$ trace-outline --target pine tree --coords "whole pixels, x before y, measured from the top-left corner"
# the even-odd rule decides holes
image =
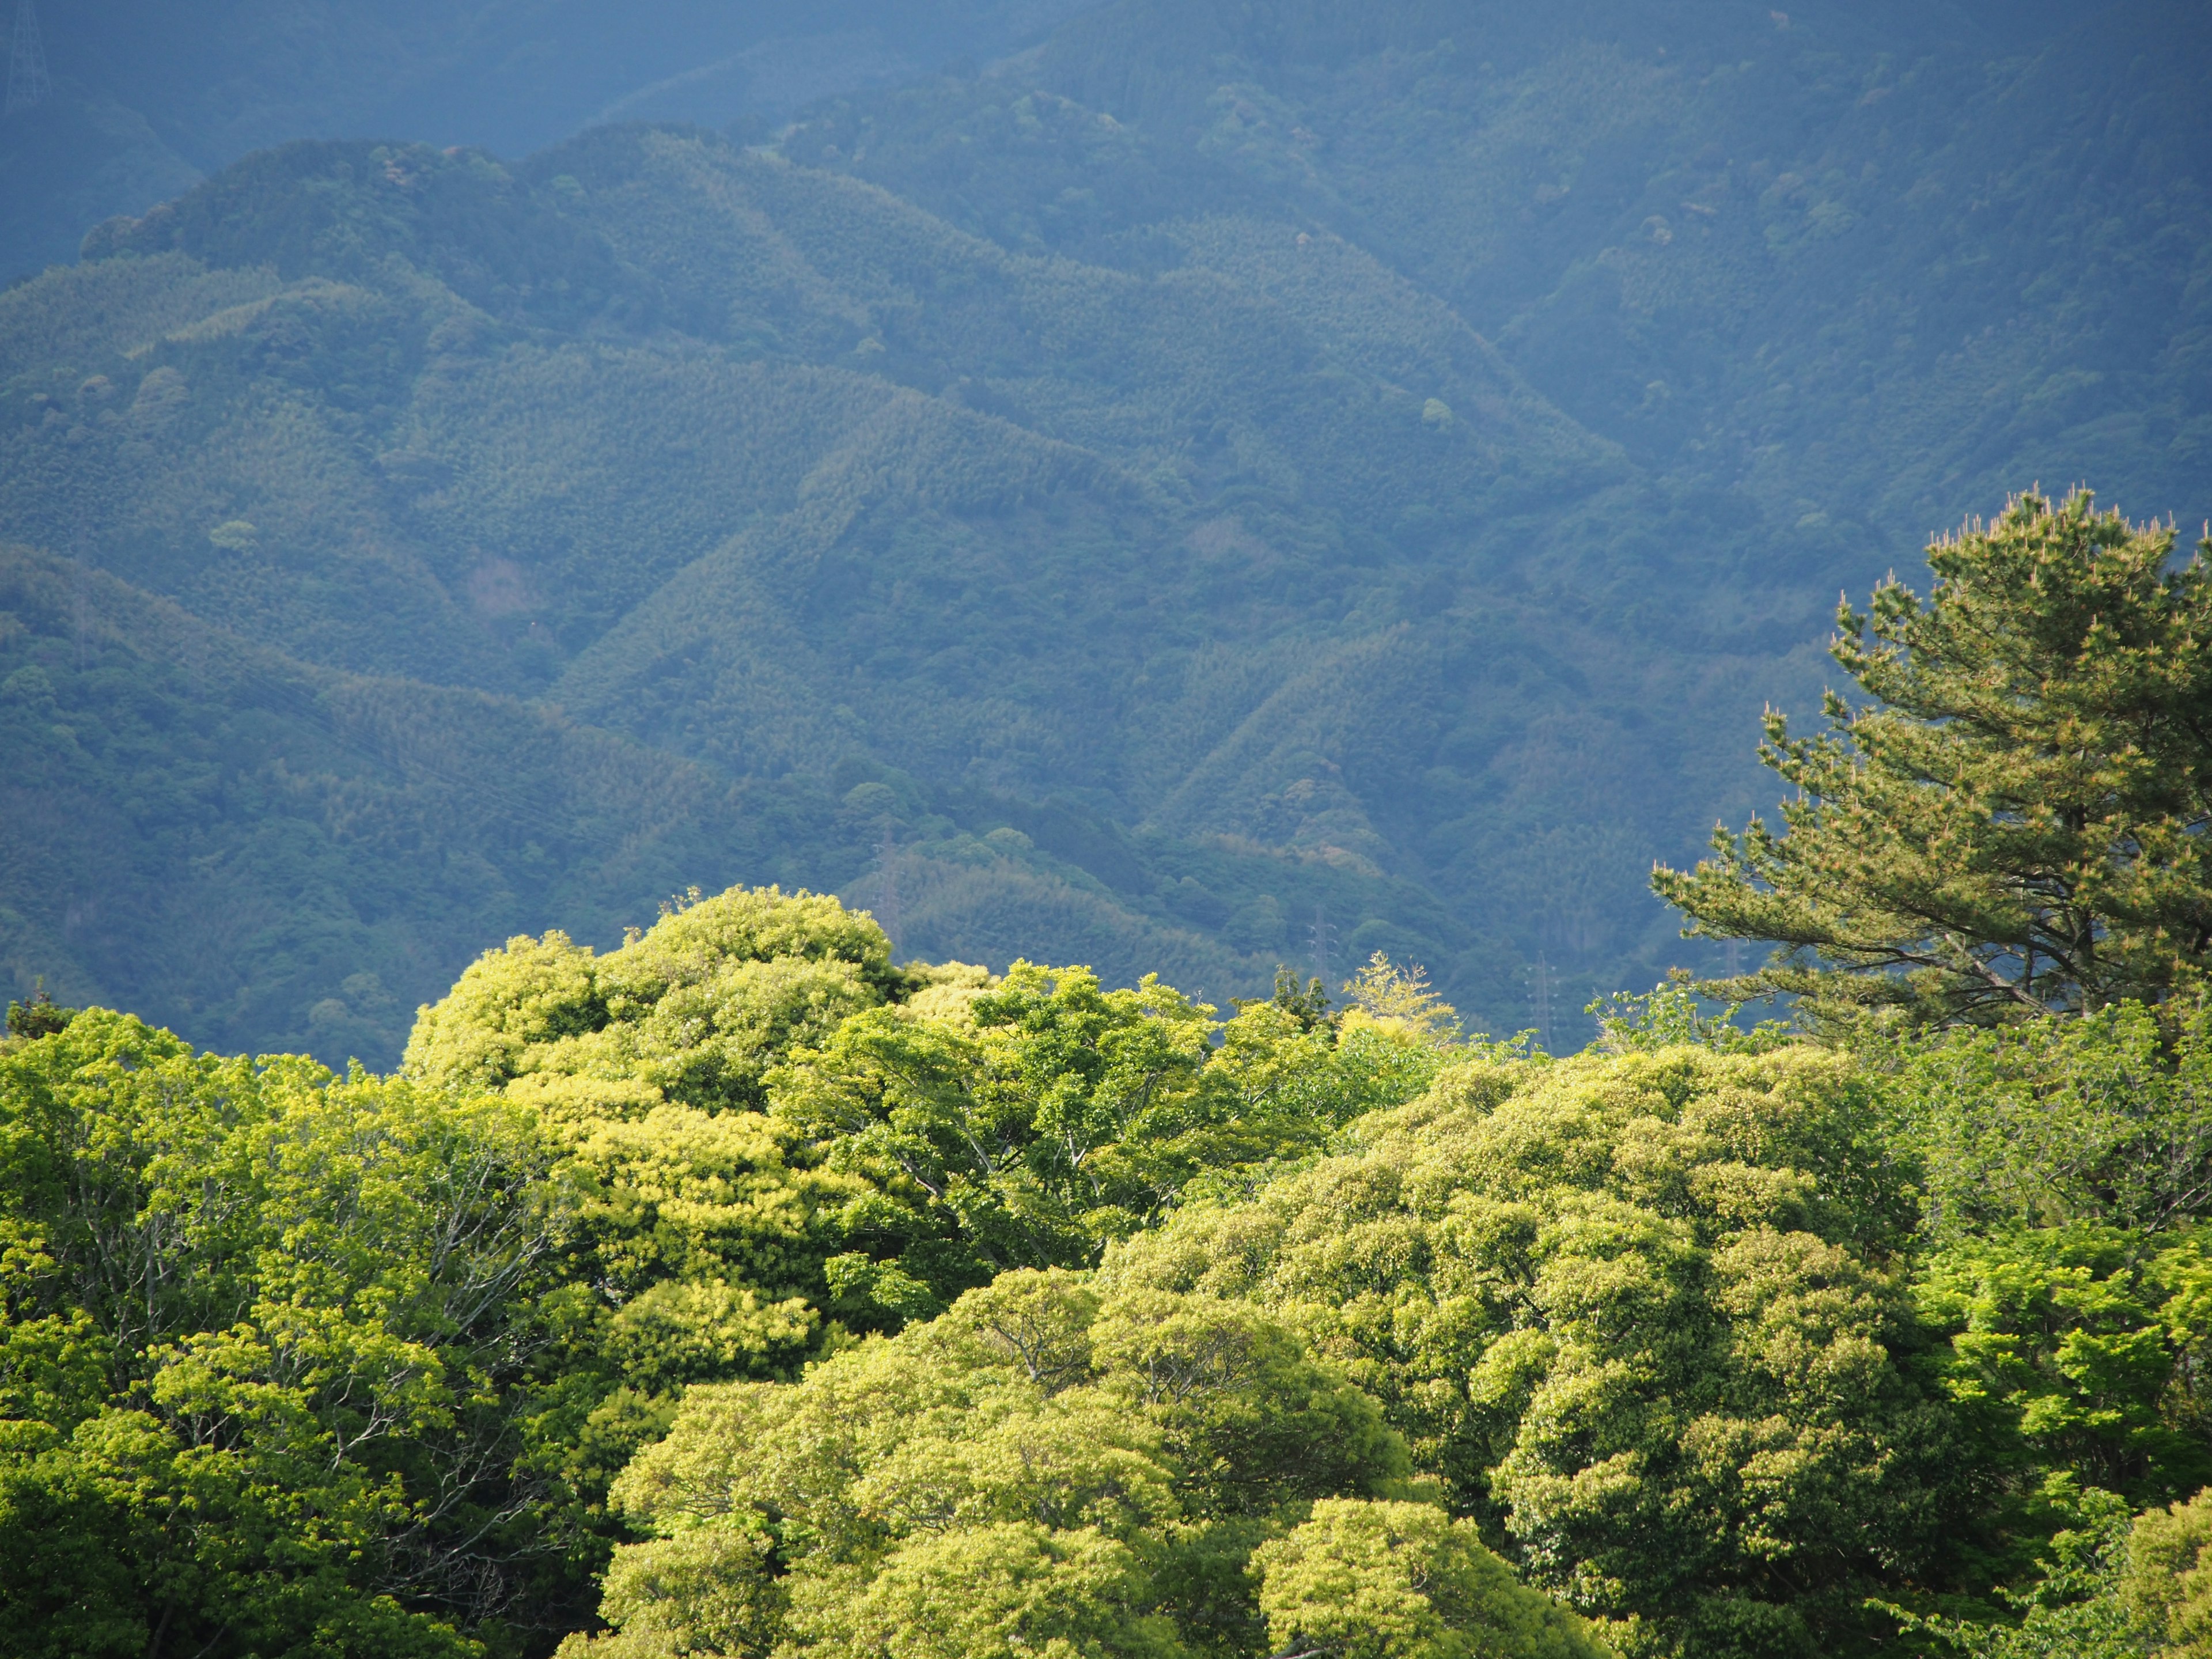
[[[2212,955],[2212,540],[2176,567],[2172,528],[2134,526],[2078,490],[2057,507],[2033,493],[1929,550],[1935,585],[1927,600],[1893,578],[1878,586],[1866,615],[1842,605],[1832,654],[1868,696],[1862,702],[1827,694],[1828,732],[1800,738],[1770,709],[1760,758],[1800,791],[1781,811],[1785,834],[1754,817],[1740,836],[1716,829],[1713,855],[1691,872],[1656,868],[1654,889],[1687,914],[1686,936],[1768,940],[1781,947],[1759,972],[1710,986],[1715,995],[1797,994],[1815,1024],[1847,1027],[1887,1008],[1917,1024],[1989,1024],[2077,1012],[2130,998],[2157,1004],[2203,984]]]

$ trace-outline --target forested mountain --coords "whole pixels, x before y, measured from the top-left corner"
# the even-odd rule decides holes
[[[240,0],[53,5],[56,94],[1,118],[0,613],[0,1659],[2212,1659],[2212,542],[2177,529],[2212,507],[2209,27],[2186,6],[1451,0],[830,0],[823,6]]]
[[[1843,617],[1831,655],[1858,696],[1828,699],[1817,737],[1771,715],[1761,759],[1798,797],[1654,884],[1707,939],[1782,943],[1754,974],[1614,995],[1580,1054],[1474,1038],[1430,983],[1380,954],[1334,988],[1290,972],[1228,1014],[1150,974],[1114,987],[1085,967],[901,960],[877,921],[818,893],[693,889],[609,950],[551,929],[485,950],[417,1019],[392,1072],[203,1051],[123,1012],[11,1000],[0,1051],[0,1645],[7,1659],[326,1655],[331,1659],[2205,1659],[2212,1638],[2212,535],[2194,550],[2076,494],[2033,496],[1931,550],[1925,594],[1891,580]],[[121,588],[73,644],[122,659],[106,690],[175,680],[363,757],[328,793],[434,856],[444,775],[392,734],[425,699],[459,700],[479,732],[568,778],[571,861],[642,830],[714,804],[606,761],[619,743],[482,694],[409,689],[223,650],[177,608]],[[313,781],[283,768],[261,781],[270,830],[312,845]],[[83,568],[26,556],[20,605],[52,615]],[[515,902],[541,861],[468,824]],[[1747,1030],[1740,995],[1797,999]],[[645,834],[611,860],[687,853]]]
[[[1643,882],[1754,799],[1742,755],[1760,702],[1810,698],[1830,595],[1915,559],[1926,533],[2032,482],[2088,477],[2129,509],[2203,516],[2212,433],[2204,24],[2196,8],[2124,3],[2086,15],[1993,8],[1124,4],[1075,14],[1019,55],[815,105],[778,131],[599,125],[520,161],[403,142],[298,143],[251,155],[0,297],[0,514],[14,620],[0,639],[11,765],[0,956],[17,984],[129,1004],[205,1042],[383,1060],[487,931],[556,923],[605,944],[686,884],[780,878],[872,905],[914,957],[1089,961],[1115,983],[1152,968],[1215,999],[1264,988],[1277,961],[1420,960],[1480,1026],[1510,1031],[1693,956]],[[1008,12],[976,39],[1045,30]]]
[[[0,120],[0,282],[73,258],[85,228],[113,213],[140,213],[252,150],[297,138],[395,135],[520,154],[560,139],[592,120],[778,123],[820,97],[992,59],[1042,36],[1083,0],[817,0],[801,9],[752,0],[659,0],[648,6],[608,6],[585,0],[209,0],[184,8],[152,0],[35,0],[53,90],[46,102]]]

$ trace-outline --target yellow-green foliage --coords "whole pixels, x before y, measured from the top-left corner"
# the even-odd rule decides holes
[[[573,1595],[604,1556],[608,1482],[682,1410],[797,1413],[798,1464],[758,1455],[744,1472],[805,1508],[823,1444],[865,1428],[883,1441],[866,1482],[808,1510],[838,1573],[915,1534],[861,1596],[826,1577],[767,1583],[800,1542],[676,1536],[621,1560],[605,1591],[628,1642],[750,1652],[769,1625],[831,1650],[927,1632],[1027,1630],[1091,1651],[1168,1650],[1148,1528],[1228,1527],[1177,1569],[1237,1599],[1254,1516],[1403,1474],[1402,1452],[1374,1410],[1259,1312],[1139,1289],[1110,1306],[1064,1276],[999,1281],[903,1346],[854,1338],[938,1310],[1009,1261],[1088,1263],[1206,1174],[1235,1185],[1433,1073],[1438,1050],[1376,1028],[1347,1041],[1272,1002],[1227,1022],[1158,982],[1109,992],[1083,969],[896,967],[874,922],[817,895],[738,889],[675,905],[653,928],[601,955],[553,933],[487,953],[420,1022],[403,1074],[337,1081],[306,1060],[223,1060],[97,1010],[0,1041],[0,1532],[19,1559],[8,1590],[51,1611],[44,1653],[141,1651],[166,1616],[201,1643],[228,1599],[240,1601],[240,1640],[283,1646],[318,1620],[336,1651],[437,1652],[469,1630],[574,1628]],[[681,1427],[626,1477],[632,1493],[698,1449]],[[876,1425],[840,1391],[880,1387],[896,1398]],[[947,1626],[945,1598],[971,1576],[979,1588]],[[194,1587],[166,1613],[161,1583],[181,1573]],[[805,1386],[731,1381],[789,1377],[828,1354]]]
[[[1423,1469],[1443,1477],[1454,1503],[1510,1539],[1535,1578],[1590,1613],[1643,1622],[1638,1642],[1717,1652],[1735,1639],[1791,1650],[1828,1621],[1853,1621],[1856,1587],[1938,1547],[1944,1512],[1940,1421],[1904,1364],[1911,1316],[1894,1264],[1910,1196],[1875,1151],[1869,1092],[1847,1058],[1806,1047],[1751,1056],[1680,1048],[1555,1062],[1486,1060],[1447,1073],[1422,1100],[1358,1121],[1352,1150],[1279,1179],[1247,1204],[1185,1209],[1109,1254],[1104,1283],[1252,1300],[1288,1321],[1382,1401]]]
[[[1354,1619],[1394,1571],[1416,1584],[1440,1578],[1429,1601],[1407,1609],[1441,1645],[1379,1651],[1595,1659],[1604,1651],[1431,1506],[1383,1499],[1402,1488],[1406,1453],[1370,1401],[1307,1353],[1290,1329],[1248,1305],[1144,1290],[1103,1295],[1081,1275],[1021,1270],[967,1294],[940,1320],[832,1357],[797,1385],[735,1384],[692,1389],[666,1439],[642,1452],[616,1485],[615,1499],[653,1541],[618,1550],[602,1611],[617,1633],[563,1650],[574,1656],[877,1652],[919,1659],[971,1659],[1030,1649],[1067,1658],[1254,1652],[1270,1626]],[[1442,1540],[1433,1575],[1416,1563],[1360,1559],[1346,1585],[1316,1566],[1318,1559],[1370,1510],[1407,1534]]]
[[[1578,1620],[1552,1600],[1521,1585],[1503,1562],[1481,1544],[1474,1524],[1425,1503],[1330,1499],[1316,1504],[1310,1520],[1255,1552],[1252,1566],[1261,1584],[1258,1601],[1276,1650],[1340,1653],[1346,1659],[1468,1659],[1508,1653],[1544,1659],[1608,1659],[1608,1650]]]
[[[2206,1500],[2131,1516],[2202,1483],[2207,1268],[2200,1228],[1925,1229],[1899,1103],[1928,1079],[1804,1042],[1671,1043],[1651,1022],[1569,1060],[1452,1042],[1450,1011],[1381,960],[1335,1024],[1291,975],[1228,1021],[1154,980],[1112,991],[1081,969],[896,968],[869,919],[816,896],[742,889],[678,908],[604,955],[550,933],[489,953],[421,1023],[409,1074],[336,1079],[302,1060],[220,1060],[118,1015],[46,1008],[0,1048],[0,1588],[35,1613],[26,1653],[142,1653],[166,1620],[204,1645],[426,1656],[579,1630],[595,1603],[613,1632],[571,1640],[570,1658],[830,1655],[1379,1659],[1798,1659],[1939,1637],[1988,1659],[2099,1659],[2205,1647]]]
[[[874,1258],[897,1257],[894,1278],[857,1255],[830,1264],[854,1292],[908,1309],[944,1301],[1006,1267],[1090,1265],[1103,1246],[1153,1219],[1194,1182],[1235,1182],[1275,1162],[1314,1152],[1337,1127],[1372,1105],[1415,1092],[1443,1060],[1412,1030],[1361,1029],[1340,1042],[1273,1002],[1249,1004],[1228,1023],[1150,975],[1135,988],[1106,991],[1086,969],[1048,969],[1018,961],[997,986],[963,993],[944,1014],[886,1006],[851,1017],[818,1048],[795,1048],[769,1081],[775,1118],[804,1130],[833,1170],[861,1177],[867,1189],[842,1218],[853,1243]]]
[[[579,1334],[579,1310],[562,1283],[569,1206],[532,1113],[507,1102],[362,1076],[341,1079],[300,1058],[220,1059],[118,1014],[93,1009],[39,1041],[0,1040],[0,1601],[9,1611],[4,1650],[26,1656],[143,1654],[161,1645],[464,1659],[481,1650],[453,1627],[471,1612],[462,1582],[510,1595],[559,1559],[556,1535],[575,1496],[541,1451],[565,1386],[554,1364]],[[492,1568],[477,1547],[482,1528],[501,1512],[515,1547]]]
[[[1011,1266],[1087,1265],[1201,1175],[1219,1178],[1306,1150],[1360,1109],[1415,1091],[1442,1058],[1408,1034],[1369,1030],[1340,1044],[1262,1003],[1227,1023],[1152,979],[1133,990],[1104,991],[1087,971],[1018,965],[1001,984],[978,968],[893,966],[882,930],[830,897],[767,888],[691,896],[617,950],[601,955],[557,933],[515,939],[473,963],[445,1000],[423,1011],[407,1052],[407,1075],[446,1090],[490,1089],[532,1110],[562,1148],[577,1193],[577,1274],[592,1287],[606,1395],[591,1431],[617,1445],[685,1382],[784,1374],[845,1329],[894,1328]]]
[[[2148,1511],[2136,1519],[2130,1536],[2126,1565],[2119,1581],[2122,1598],[2149,1626],[2159,1651],[2178,1659],[2203,1659],[2212,1653],[2212,1488],[2188,1501]]]
[[[781,1625],[787,1599],[783,1586],[765,1570],[770,1541],[764,1533],[732,1527],[704,1527],[620,1550],[606,1573],[600,1614],[622,1633],[588,1644],[570,1636],[561,1650],[566,1655],[581,1650],[599,1659],[658,1659],[659,1656],[709,1654],[736,1659],[760,1659],[770,1651]]]
[[[820,1340],[826,1295],[823,1263],[843,1239],[835,1216],[861,1193],[861,1182],[824,1169],[800,1127],[765,1112],[764,1076],[794,1045],[826,1040],[846,1018],[923,981],[893,967],[882,931],[830,898],[767,888],[689,897],[650,929],[603,956],[557,933],[515,939],[473,963],[445,1000],[422,1012],[407,1051],[407,1073],[444,1088],[495,1090],[535,1113],[562,1146],[580,1191],[579,1240],[603,1304],[600,1343],[619,1394],[602,1412],[628,1414],[634,1393],[659,1397],[691,1380],[771,1373],[794,1364]]]
[[[2195,1490],[2212,1474],[2212,1382],[2203,1364],[2212,1347],[2212,1244],[2201,1227],[2177,1236],[2081,1224],[1953,1240],[1922,1258],[1913,1289],[1925,1325],[1951,1342],[1939,1372],[1975,1437],[1973,1460],[1993,1471],[2053,1467],[2140,1505]]]
[[[470,966],[447,1000],[422,1012],[403,1063],[410,1073],[451,1085],[498,1087],[532,1079],[522,1093],[554,1117],[626,1115],[666,1099],[708,1111],[761,1109],[766,1070],[792,1045],[823,1041],[847,1015],[876,1005],[909,981],[890,964],[890,945],[879,927],[829,897],[769,889],[732,890],[673,908],[654,927],[603,957],[558,933],[516,939]]]

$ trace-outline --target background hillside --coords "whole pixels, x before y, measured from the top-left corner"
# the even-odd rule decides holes
[[[678,120],[763,126],[825,96],[988,60],[1040,38],[1083,0],[817,0],[800,9],[751,0],[658,0],[635,6],[585,0],[201,0],[185,7],[149,0],[40,0],[37,8],[56,96],[39,110],[0,120],[0,282],[73,258],[85,228],[113,213],[139,213],[252,150],[302,137],[398,136],[520,154],[558,141],[592,120]]]
[[[9,538],[0,690],[11,760],[0,957],[16,984],[129,1004],[204,1042],[392,1059],[414,1008],[499,933],[559,925],[604,944],[687,883],[806,882],[876,908],[906,953],[1003,963],[1016,953],[1164,975],[1218,1000],[1260,988],[1279,960],[1340,973],[1372,949],[1424,963],[1478,1024],[1579,1035],[1582,1001],[1689,958],[1643,878],[1768,795],[1747,759],[1761,702],[1811,703],[1832,595],[1915,562],[1925,535],[2029,483],[2087,480],[2135,513],[2212,513],[2212,125],[2197,98],[2212,38],[2197,8],[1253,5],[950,8],[894,26],[855,8],[832,78],[769,96],[761,19],[710,39],[682,7],[650,8],[626,58],[547,9],[504,9],[479,31],[392,11],[343,98],[311,99],[321,35],[213,26],[197,43],[267,99],[138,99],[147,131],[208,180],[0,297],[0,534]],[[730,125],[597,125],[522,159],[399,141],[249,144],[360,125],[519,152],[606,113]],[[172,23],[103,37],[117,100]],[[10,157],[64,130],[60,106],[9,118]]]

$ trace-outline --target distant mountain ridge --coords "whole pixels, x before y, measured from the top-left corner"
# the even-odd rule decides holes
[[[913,80],[956,62],[985,62],[1036,40],[1088,0],[820,0],[798,9],[760,0],[654,0],[646,5],[601,6],[554,0],[198,0],[188,8],[149,0],[36,0],[54,84],[45,103],[0,115],[0,284],[74,258],[85,233],[112,215],[141,213],[253,151],[301,138],[407,137],[520,155],[599,121],[780,122],[822,96]]]
[[[500,929],[562,926],[604,942],[690,881],[812,884],[885,911],[912,955],[1090,961],[1111,979],[1152,968],[1217,1000],[1260,990],[1279,961],[1340,975],[1373,949],[1424,963],[1480,1026],[1574,1025],[1580,1002],[1688,958],[1642,879],[1766,793],[1745,757],[1760,702],[1808,702],[1831,596],[1910,560],[1919,533],[2033,479],[2085,475],[2132,508],[2194,511],[2212,452],[2212,234],[2196,178],[2205,116],[2167,94],[2206,54],[2185,10],[2116,6],[2057,46],[2002,58],[1970,15],[1600,7],[1531,21],[1510,9],[1118,6],[1091,11],[991,70],[823,106],[765,148],[691,128],[599,127],[520,163],[422,145],[310,143],[256,154],[0,299],[0,532],[21,543],[22,591],[76,594],[0,637],[0,701],[33,744],[167,682],[138,647],[83,653],[85,618],[173,605],[313,684],[392,684],[427,750],[472,755],[433,813],[404,769],[374,786],[437,819],[398,838],[352,837],[332,784],[285,807],[315,848],[321,954],[240,934],[209,949],[89,927],[83,894],[165,890],[179,913],[227,902],[176,871],[261,868],[244,795],[149,863],[102,862],[20,794],[5,826],[25,878],[0,900],[0,962],[82,998],[121,998],[202,1041],[390,1060],[412,1008]],[[146,693],[213,738],[207,764],[243,780],[329,748],[312,727],[232,720],[223,691]],[[151,756],[125,743],[48,758],[88,815],[116,817]],[[569,781],[612,766],[668,805],[622,831]],[[435,876],[477,835],[523,850],[459,904]],[[503,778],[482,733],[548,721]],[[533,790],[555,792],[559,851],[537,830]],[[2158,40],[2148,103],[2125,42]],[[243,987],[216,1016],[191,981]]]

